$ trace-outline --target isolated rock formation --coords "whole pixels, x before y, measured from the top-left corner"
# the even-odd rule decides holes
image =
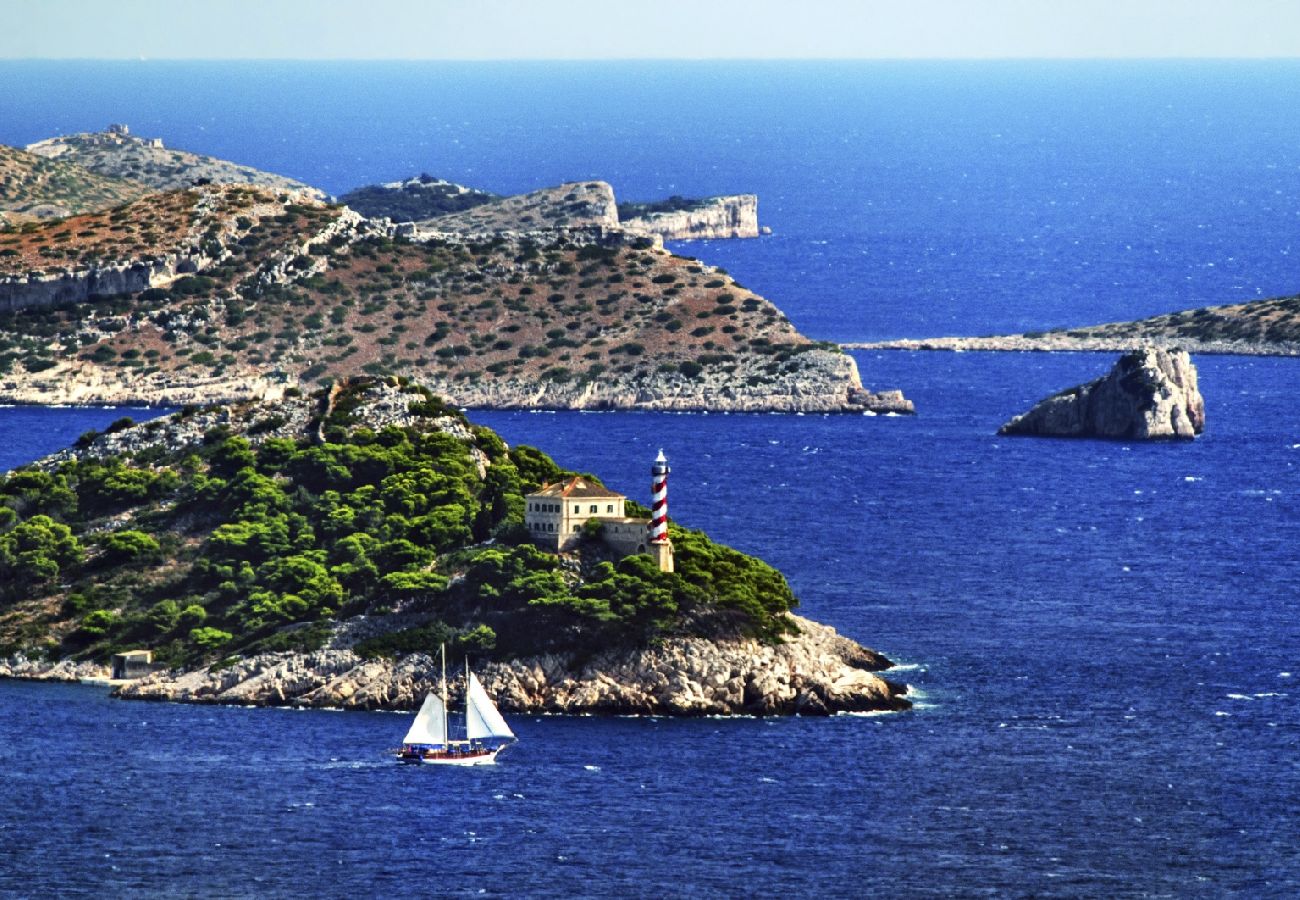
[[[801,633],[776,646],[750,640],[715,642],[699,638],[668,639],[657,646],[607,652],[582,660],[556,654],[488,664],[479,671],[481,681],[503,710],[530,713],[684,715],[769,715],[902,710],[910,707],[905,688],[873,674],[892,665],[887,659],[838,634],[835,629],[793,616]],[[365,660],[349,649],[325,649],[308,654],[265,654],[218,669],[158,673],[120,688],[121,697],[169,701],[362,709],[415,709],[428,691],[436,688],[439,668],[432,658],[418,653],[401,659]],[[463,687],[453,683],[453,705]]]
[[[1204,402],[1197,385],[1197,373],[1186,351],[1147,347],[1123,355],[1107,375],[1086,384],[1074,387],[1043,400],[1026,413],[1011,420],[1000,428],[998,434],[1134,439],[1193,438],[1204,429]]]

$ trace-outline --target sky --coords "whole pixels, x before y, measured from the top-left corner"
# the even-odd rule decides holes
[[[530,59],[1107,58],[1300,57],[1300,0],[650,0],[242,0],[0,0],[0,58],[211,59]]]

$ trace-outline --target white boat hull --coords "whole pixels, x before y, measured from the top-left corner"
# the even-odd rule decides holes
[[[420,760],[421,765],[479,766],[484,765],[495,765],[497,755],[500,753],[500,748],[489,753],[468,757],[457,757],[425,758]]]

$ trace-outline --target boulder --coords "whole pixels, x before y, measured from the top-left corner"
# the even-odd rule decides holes
[[[1124,354],[1108,374],[1098,379],[1063,391],[1040,402],[1024,414],[1013,418],[999,429],[999,434],[1130,439],[1192,439],[1204,429],[1204,402],[1198,388],[1196,371],[1186,351],[1147,347]]]

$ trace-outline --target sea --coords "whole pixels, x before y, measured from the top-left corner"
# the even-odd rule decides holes
[[[1193,443],[998,438],[997,426],[1047,394],[1104,373],[1113,355],[854,352],[867,386],[904,389],[917,416],[475,412],[473,418],[644,500],[656,451],[668,454],[672,516],[786,572],[805,614],[889,655],[916,703],[909,713],[828,718],[714,719],[511,717],[520,739],[493,768],[453,771],[399,768],[384,755],[405,733],[404,715],[127,703],[94,686],[0,682],[0,894],[46,896],[117,892],[187,896],[521,895],[526,896],[1295,896],[1300,893],[1300,561],[1300,359],[1196,356],[1208,425]],[[568,180],[605,179],[626,199],[755,191],[769,238],[674,244],[776,302],[810,337],[844,341],[1069,327],[1291,293],[1300,288],[1300,64],[1294,62],[434,63],[0,62],[0,143],[19,144],[123,121],[145,136],[296,177],[335,193],[423,172],[506,194]],[[28,462],[137,409],[0,408],[0,470]]]

